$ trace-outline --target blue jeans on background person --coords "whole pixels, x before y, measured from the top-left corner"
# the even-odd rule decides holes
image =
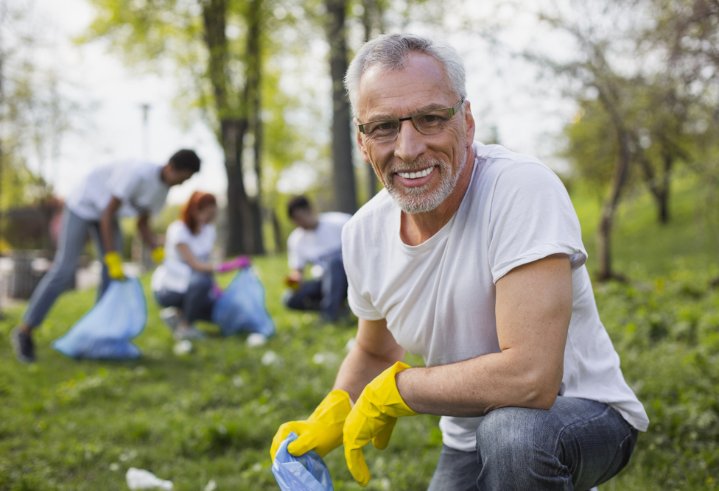
[[[84,249],[89,232],[93,235],[102,265],[102,275],[96,298],[97,302],[110,284],[110,280],[106,266],[102,260],[105,252],[100,235],[99,222],[86,220],[75,214],[66,207],[63,213],[61,229],[56,253],[50,269],[44,276],[34,291],[29,301],[28,307],[22,321],[33,329],[40,325],[59,296],[73,285],[80,256]],[[112,222],[116,250],[122,251],[122,237],[117,221]]]
[[[198,320],[212,321],[212,311],[215,301],[212,291],[214,281],[211,274],[193,271],[187,290],[185,292],[181,292],[165,289],[153,292],[155,298],[158,304],[164,307],[175,307],[181,310],[183,318],[190,324]]]
[[[344,307],[347,291],[347,280],[342,260],[341,252],[325,258],[319,262],[323,269],[322,277],[315,279],[302,281],[298,288],[285,297],[283,301],[286,307],[296,310],[307,310],[320,311],[322,318],[327,321],[333,322],[339,319],[345,312]]]
[[[444,446],[428,491],[462,491],[493,490],[510,491],[571,490],[586,491],[610,479],[626,466],[633,451],[637,438],[637,430],[627,423],[618,412],[606,404],[586,399],[559,396],[551,409],[545,410],[511,407],[496,409],[481,417],[477,430],[477,452],[464,452]]]

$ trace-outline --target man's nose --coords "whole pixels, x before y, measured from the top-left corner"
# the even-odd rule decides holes
[[[400,126],[395,145],[394,155],[403,161],[408,162],[413,161],[424,152],[426,148],[425,141],[425,136],[418,132],[411,120],[405,120],[400,122]]]

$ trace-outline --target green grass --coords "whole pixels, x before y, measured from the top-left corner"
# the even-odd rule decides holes
[[[269,444],[278,424],[307,415],[328,390],[354,331],[349,325],[321,325],[314,314],[289,313],[279,303],[286,260],[282,257],[256,258],[255,264],[267,289],[268,307],[277,325],[278,335],[263,347],[247,348],[242,337],[210,337],[195,343],[196,351],[186,356],[173,355],[171,335],[159,320],[154,302],[148,301],[149,317],[145,331],[136,339],[144,357],[132,362],[75,361],[62,356],[49,347],[93,304],[94,291],[75,291],[62,296],[37,336],[39,363],[29,366],[19,365],[12,356],[7,333],[19,321],[23,306],[8,310],[0,326],[0,490],[125,490],[125,471],[130,467],[144,468],[174,482],[176,490],[201,490],[213,479],[219,490],[277,490],[270,471]],[[619,476],[602,486],[602,490],[719,490],[719,289],[707,286],[719,274],[717,237],[698,219],[690,185],[676,189],[674,221],[667,227],[657,227],[646,196],[636,196],[620,209],[616,241],[618,266],[630,276],[630,283],[595,285],[601,315],[620,353],[626,377],[644,403],[652,422],[649,432],[641,435],[632,463]],[[400,420],[388,450],[366,450],[373,478],[366,489],[353,483],[338,450],[326,457],[337,490],[425,490],[438,456],[441,438],[435,417],[417,416]],[[596,199],[575,196],[591,257],[597,212]],[[210,324],[201,327],[209,334],[216,332]]]

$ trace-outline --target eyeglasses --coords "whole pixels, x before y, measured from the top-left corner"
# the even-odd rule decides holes
[[[424,135],[434,135],[443,131],[449,121],[459,110],[465,100],[463,96],[453,107],[438,109],[401,118],[370,122],[358,124],[359,131],[365,135],[370,139],[377,142],[387,142],[394,141],[398,135],[403,121],[410,120],[415,129],[420,133]]]

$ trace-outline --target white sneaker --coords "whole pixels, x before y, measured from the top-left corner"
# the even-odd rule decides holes
[[[183,356],[188,354],[193,351],[193,346],[191,341],[187,339],[183,339],[176,342],[173,348],[174,354],[178,356]]]
[[[180,325],[174,332],[175,339],[180,340],[185,340],[200,339],[205,337],[203,333],[194,326],[184,326]]]
[[[161,319],[173,332],[177,329],[180,319],[179,313],[176,307],[167,307],[158,312]]]

